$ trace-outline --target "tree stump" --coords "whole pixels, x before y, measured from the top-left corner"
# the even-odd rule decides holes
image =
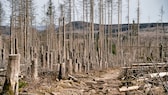
[[[72,59],[69,59],[68,62],[68,68],[67,66],[68,70],[68,73],[71,74],[72,74],[73,70]]]
[[[82,71],[82,65],[79,61],[78,66],[78,72],[81,73]]]
[[[18,95],[18,86],[19,84],[18,79],[20,78],[18,78],[20,71],[20,54],[10,54],[9,57],[9,61],[7,69],[7,72],[6,77],[7,75],[3,88],[3,93],[2,91],[1,95]]]
[[[2,41],[2,37],[0,33],[0,49],[2,49],[2,44],[3,46]]]
[[[58,78],[59,80],[64,79],[65,79],[66,75],[66,64],[65,63],[61,63],[60,66]]]
[[[100,70],[102,70],[103,66],[102,60],[100,60],[99,67]]]
[[[50,70],[50,54],[48,50],[46,54],[46,60],[47,58],[46,62],[47,60],[47,65],[46,65],[48,70],[49,68]]]
[[[2,38],[0,33],[0,62],[2,59]]]
[[[34,57],[34,59],[32,61],[31,71],[32,69],[31,73],[33,73],[31,75],[34,80],[38,80],[38,61],[37,57]]]
[[[74,66],[74,72],[77,73],[78,73],[78,63],[76,63],[74,64],[75,68]]]
[[[50,60],[50,67],[49,65],[51,72],[53,69],[53,58],[54,60],[53,52],[50,52],[50,58],[49,56]]]
[[[86,65],[87,71],[88,73],[90,70],[90,65],[89,61]]]

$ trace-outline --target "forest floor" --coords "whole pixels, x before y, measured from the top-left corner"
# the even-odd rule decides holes
[[[55,79],[55,80],[47,78],[39,79],[39,81],[36,81],[28,83],[26,87],[20,89],[23,93],[20,95],[125,95],[125,94],[118,91],[119,87],[121,84],[119,79],[118,81],[118,77],[119,75],[121,70],[116,68],[115,69],[111,69],[100,71],[93,71],[89,73],[83,74],[74,74],[72,75],[72,79],[62,80],[59,81]],[[76,79],[73,79],[74,78]]]

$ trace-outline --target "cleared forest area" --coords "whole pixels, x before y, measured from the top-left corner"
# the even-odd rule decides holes
[[[136,23],[134,20],[130,23],[129,12],[129,0],[127,0],[128,24],[122,24],[122,0],[81,0],[81,5],[83,13],[80,21],[74,21],[75,16],[74,9],[75,11],[74,4],[75,0],[64,0],[64,3],[59,5],[59,10],[60,14],[59,17],[55,17],[55,8],[53,4],[54,0],[48,0],[45,13],[46,17],[44,21],[46,25],[38,29],[38,27],[34,25],[34,17],[33,0],[9,0],[11,7],[10,26],[0,26],[0,87],[1,95],[161,95],[165,95],[168,91],[168,40],[168,23],[163,23],[162,18],[164,14],[163,7],[160,14],[161,18],[161,22],[157,23],[140,23],[140,0],[137,0]],[[113,16],[116,16],[117,11],[118,24],[113,24]],[[95,23],[95,18],[96,12],[99,19],[99,23]],[[4,3],[0,3],[0,12],[2,14],[1,5]],[[0,23],[3,17],[0,13]],[[97,7],[94,6],[96,2]],[[57,21],[58,25],[55,24]]]

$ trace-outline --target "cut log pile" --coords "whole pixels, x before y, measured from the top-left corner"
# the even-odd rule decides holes
[[[120,73],[119,79],[121,80],[122,84],[120,88],[119,89],[120,92],[124,92],[128,93],[137,94],[134,92],[137,92],[147,94],[151,93],[155,94],[162,93],[166,93],[168,90],[168,83],[167,85],[168,77],[168,70],[167,72],[168,67],[168,63],[137,63],[132,65],[128,67],[123,67],[122,70],[121,75]],[[155,91],[159,88],[160,91]]]

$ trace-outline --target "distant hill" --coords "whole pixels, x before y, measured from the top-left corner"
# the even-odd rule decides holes
[[[70,30],[70,26],[74,27],[72,28],[74,31],[77,30],[81,30],[85,29],[86,30],[90,27],[90,23],[88,22],[79,21],[76,21],[66,24],[66,31],[69,31]],[[161,23],[142,23],[141,22],[140,27],[141,31],[143,29],[156,27],[157,25],[158,24],[158,26],[161,26]],[[0,33],[3,34],[10,34],[10,27],[8,26],[0,26]],[[118,29],[118,24],[114,24],[112,25],[103,25],[104,29],[104,31],[108,31],[108,28],[112,26],[113,32],[117,31]],[[45,26],[37,26],[33,28],[37,29],[37,31],[44,31],[48,28]],[[128,24],[122,24],[122,31],[127,31],[128,29]],[[99,30],[99,24],[94,24],[94,30],[97,31]],[[168,27],[168,23],[163,23],[163,27]],[[58,31],[60,27],[59,27],[55,25],[55,31]],[[130,29],[132,25],[133,24],[130,24]]]
[[[90,23],[86,22],[79,21],[75,21],[75,22],[68,23],[66,26],[66,30],[69,30],[70,23],[73,28],[73,30],[77,30],[75,29],[80,30],[87,29],[87,27],[90,27]],[[145,23],[141,23],[140,25],[140,29],[150,28],[157,27],[157,25],[158,24],[158,26],[161,26],[161,23]],[[108,28],[111,27],[112,27],[114,33],[115,29],[117,32],[118,28],[118,24],[114,24],[112,25],[103,25],[105,31],[108,31]],[[124,31],[128,30],[128,24],[121,24],[123,25],[119,27],[122,27],[122,31]],[[94,30],[97,31],[99,30],[99,24],[94,24]],[[168,26],[168,23],[163,23],[163,27],[164,27]],[[131,29],[132,24],[129,24],[130,26]]]

